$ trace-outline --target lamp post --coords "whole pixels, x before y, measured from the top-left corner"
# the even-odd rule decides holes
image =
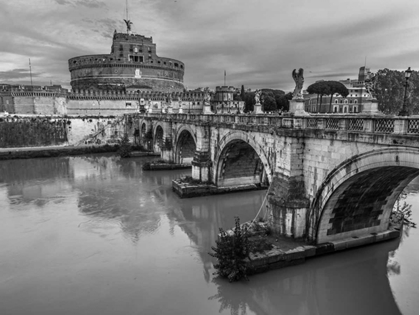
[[[405,86],[404,93],[403,106],[401,111],[399,112],[398,116],[409,116],[408,109],[407,111],[406,98],[408,83],[408,81],[411,75],[412,71],[410,67],[405,71],[405,79],[404,88]]]

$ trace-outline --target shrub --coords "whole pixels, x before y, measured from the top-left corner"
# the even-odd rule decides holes
[[[131,145],[128,138],[128,134],[126,133],[125,133],[120,146],[117,153],[119,154],[121,158],[127,158],[131,156],[131,152],[132,150]]]
[[[151,168],[151,163],[149,162],[147,162],[143,164],[142,169],[145,170],[150,170]]]
[[[209,253],[210,256],[217,258],[218,262],[214,267],[218,270],[214,273],[224,278],[228,278],[229,282],[241,280],[243,279],[248,280],[248,275],[250,271],[246,264],[245,260],[248,256],[250,247],[248,237],[248,232],[246,227],[242,228],[241,229],[239,217],[235,217],[235,227],[232,235],[227,234],[222,228],[219,229],[220,233],[218,238],[216,241],[216,247],[211,247],[214,253]]]

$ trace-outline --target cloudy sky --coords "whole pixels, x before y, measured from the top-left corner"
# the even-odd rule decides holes
[[[179,59],[185,63],[184,85],[190,89],[201,87],[223,85],[224,70],[227,74],[227,84],[237,86],[243,85],[247,88],[272,88],[292,91],[294,84],[291,74],[293,69],[304,68],[305,87],[317,80],[356,78],[359,67],[365,64],[374,71],[385,68],[396,70],[419,69],[419,0],[178,0],[128,0],[129,17],[133,22],[132,29],[134,33],[153,37],[159,56]],[[67,62],[69,58],[81,55],[110,53],[113,30],[125,32],[124,20],[126,12],[125,0],[0,0],[0,83],[30,83],[28,59],[31,58],[33,81],[36,85],[57,84],[69,87],[70,76]]]

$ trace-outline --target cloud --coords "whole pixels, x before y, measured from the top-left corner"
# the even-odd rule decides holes
[[[74,7],[80,6],[84,6],[90,8],[102,8],[107,7],[105,2],[97,0],[52,0],[55,2],[60,5],[70,5]]]
[[[341,0],[329,1],[321,6],[316,1],[298,0],[291,2],[272,0],[229,0],[216,2],[201,0],[129,0],[129,17],[133,23],[133,32],[147,36],[153,36],[158,56],[178,59],[185,63],[184,84],[189,87],[206,86],[212,87],[223,84],[223,74],[226,69],[228,84],[253,88],[279,88],[285,90],[293,90],[294,83],[290,72],[296,68],[303,68],[305,72],[305,86],[321,79],[336,79],[357,78],[358,70],[367,56],[367,64],[373,71],[384,68],[402,70],[410,66],[418,69],[419,40],[418,17],[418,1],[402,0],[398,2],[387,0],[355,0],[351,3]],[[109,53],[112,42],[111,38],[115,29],[124,33],[125,1],[117,0],[15,0],[4,3],[0,12],[0,51],[8,56],[7,62],[3,57],[0,63],[0,71],[25,68],[29,56],[34,63],[34,68],[43,73],[39,78],[50,78],[70,82],[67,59],[80,55]],[[20,15],[19,23],[14,17]]]
[[[0,76],[3,80],[7,81],[11,80],[22,79],[30,78],[30,73],[29,69],[14,69],[12,70],[4,71],[0,71]],[[37,77],[41,75],[43,73],[32,73],[32,77]]]

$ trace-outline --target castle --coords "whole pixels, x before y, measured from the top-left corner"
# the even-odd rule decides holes
[[[113,41],[110,54],[104,55],[90,55],[71,58],[68,62],[71,76],[71,82],[72,90],[84,89],[103,90],[118,90],[122,91],[133,90],[148,90],[164,92],[180,92],[184,91],[183,80],[185,66],[181,61],[169,58],[159,57],[156,53],[156,44],[153,43],[152,37],[146,37],[141,35],[126,33],[118,33],[115,31],[113,37]]]
[[[110,54],[80,56],[69,59],[68,64],[71,77],[71,92],[58,86],[32,86],[0,84],[0,112],[7,112],[11,114],[48,115],[107,116],[138,112],[162,113],[166,112],[199,114],[203,112],[204,100],[206,94],[204,90],[188,91],[184,90],[183,79],[185,68],[184,62],[170,58],[159,57],[156,52],[156,45],[151,37],[146,37],[142,35],[132,34],[128,24],[126,33],[120,33],[114,32]],[[211,107],[213,112],[236,113],[243,110],[244,102],[233,100],[233,96],[236,92],[236,88],[225,86],[218,86],[211,100]]]

